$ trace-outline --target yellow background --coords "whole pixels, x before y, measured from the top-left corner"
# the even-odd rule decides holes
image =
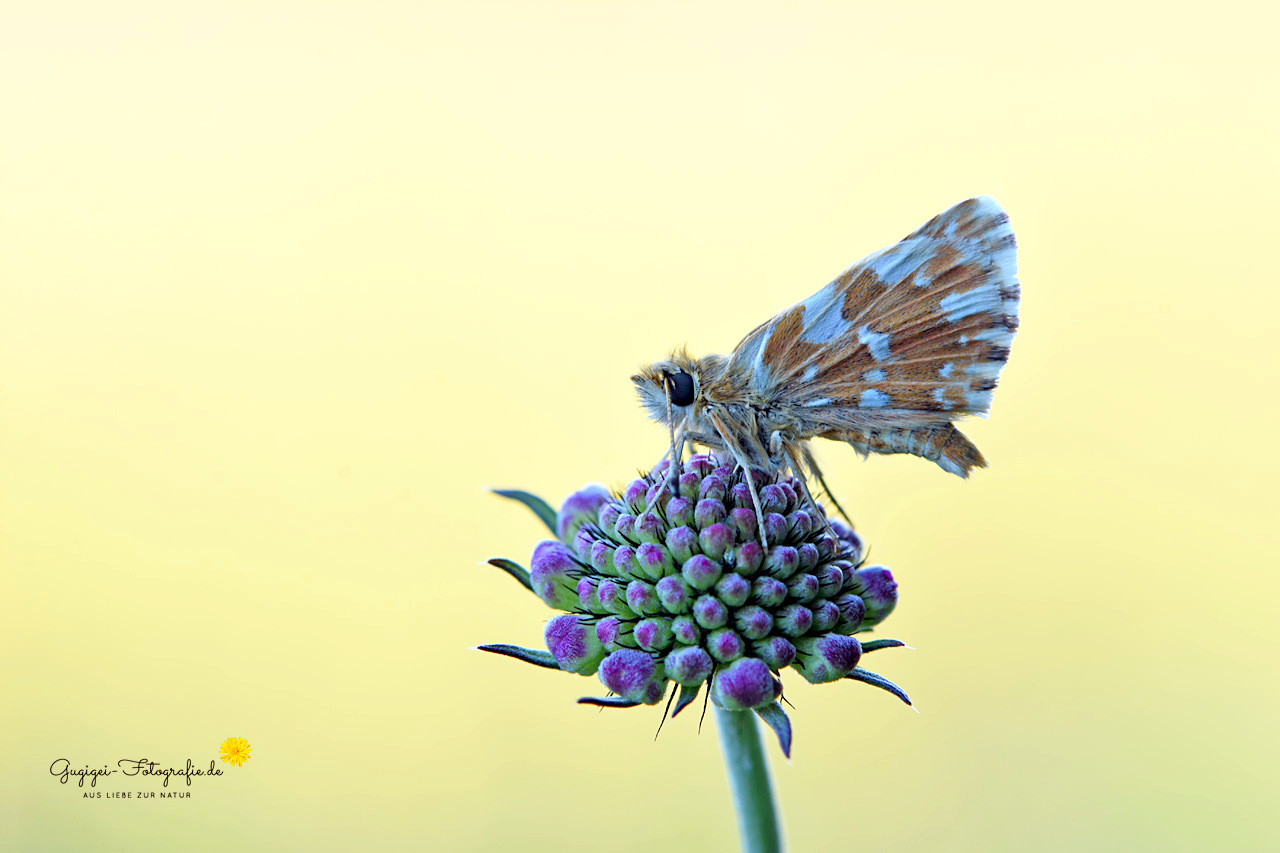
[[[1275,850],[1278,784],[1276,596],[1277,222],[1280,134],[1275,4],[569,3],[26,4],[0,14],[0,539],[4,697],[0,733],[0,842],[9,849],[733,850],[737,842],[713,726],[682,715],[654,742],[659,711],[601,712],[573,705],[601,685],[468,650],[483,641],[539,645],[546,608],[482,559],[504,555],[525,563],[542,529],[523,509],[486,495],[484,486],[526,487],[555,502],[588,480],[617,485],[662,453],[665,435],[639,412],[626,377],[676,344],[724,353],[751,327],[954,202],[985,191],[1006,205],[1019,238],[1024,321],[990,419],[966,427],[993,465],[965,483],[916,458],[858,458],[835,445],[817,447],[832,482],[904,595],[885,632],[917,647],[872,659],[919,702],[919,716],[871,687],[788,682],[797,739],[790,764],[768,746],[794,850]],[[55,757],[93,766],[128,756],[207,762],[230,735],[252,743],[252,760],[176,802],[85,801],[46,772]]]

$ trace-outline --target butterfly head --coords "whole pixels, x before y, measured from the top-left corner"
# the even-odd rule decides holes
[[[701,373],[698,363],[683,351],[677,351],[667,360],[657,362],[646,367],[631,378],[636,387],[642,404],[648,411],[651,417],[663,423],[668,423],[668,413],[678,422],[691,413],[696,402],[701,395]]]

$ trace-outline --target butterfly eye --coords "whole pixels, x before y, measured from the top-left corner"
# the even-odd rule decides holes
[[[678,406],[686,406],[694,402],[694,385],[693,378],[685,372],[667,375],[668,394],[672,404]]]

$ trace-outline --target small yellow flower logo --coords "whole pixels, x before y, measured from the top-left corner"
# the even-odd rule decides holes
[[[251,747],[247,740],[243,738],[232,737],[227,739],[221,744],[220,751],[222,760],[237,766],[242,766],[250,757]]]

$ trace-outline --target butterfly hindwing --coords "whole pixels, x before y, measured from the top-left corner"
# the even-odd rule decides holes
[[[755,394],[769,403],[807,409],[820,420],[831,420],[838,409],[855,420],[905,426],[944,422],[965,414],[985,415],[1016,330],[1019,299],[1014,236],[1006,214],[992,197],[982,196],[957,204],[900,241],[861,260],[808,299],[783,312],[748,335],[731,355],[731,365],[750,373]]]

